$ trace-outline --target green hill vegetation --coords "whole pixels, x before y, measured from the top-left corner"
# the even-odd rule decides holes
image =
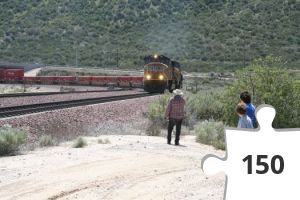
[[[183,0],[114,0],[108,1],[96,0],[3,0],[0,3],[0,62],[27,63],[39,63],[49,65],[59,65],[130,68],[139,69],[143,64],[142,58],[148,54],[158,53],[163,54],[181,62],[186,70],[191,71],[234,70],[235,68],[248,65],[253,59],[269,55],[280,56],[285,60],[288,67],[293,68],[299,68],[300,48],[300,0]]]

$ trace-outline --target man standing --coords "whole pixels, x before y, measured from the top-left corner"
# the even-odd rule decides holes
[[[165,116],[168,120],[169,118],[168,129],[167,143],[170,144],[171,144],[172,132],[175,125],[176,125],[176,130],[175,145],[179,145],[179,144],[181,129],[182,122],[185,114],[185,109],[184,111],[185,105],[185,101],[183,98],[183,93],[181,90],[177,89],[173,91],[174,97],[170,99],[165,114]]]

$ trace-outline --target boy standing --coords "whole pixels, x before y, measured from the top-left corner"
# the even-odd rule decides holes
[[[236,107],[236,111],[240,118],[238,124],[238,128],[249,128],[253,129],[253,124],[250,118],[246,113],[247,108],[245,104],[238,104],[237,109]]]
[[[249,92],[245,91],[240,94],[240,99],[242,104],[243,102],[246,106],[246,113],[250,118],[252,122],[253,127],[256,128],[257,126],[257,122],[255,114],[255,106],[252,104],[251,99],[251,94]]]

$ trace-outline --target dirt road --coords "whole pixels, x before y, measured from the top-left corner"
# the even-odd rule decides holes
[[[201,170],[201,160],[206,154],[211,153],[222,156],[225,152],[215,150],[211,147],[194,143],[195,139],[192,135],[183,137],[181,142],[184,146],[167,145],[165,139],[161,137],[133,136],[100,136],[110,140],[111,144],[97,144],[97,138],[88,138],[89,146],[82,149],[75,149],[71,147],[72,143],[65,143],[57,147],[37,150],[18,156],[0,158],[0,200],[10,199],[37,200],[47,199],[52,200],[82,199],[91,200],[112,200],[153,199],[158,200],[162,199],[179,200],[184,199],[191,200],[195,199],[212,200],[222,200],[223,196],[225,179],[223,174],[207,177]]]

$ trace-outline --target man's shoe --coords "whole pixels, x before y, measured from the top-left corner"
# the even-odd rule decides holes
[[[179,142],[175,142],[175,145],[178,146],[180,145]]]
[[[171,142],[169,141],[166,143],[169,145],[171,145]]]

